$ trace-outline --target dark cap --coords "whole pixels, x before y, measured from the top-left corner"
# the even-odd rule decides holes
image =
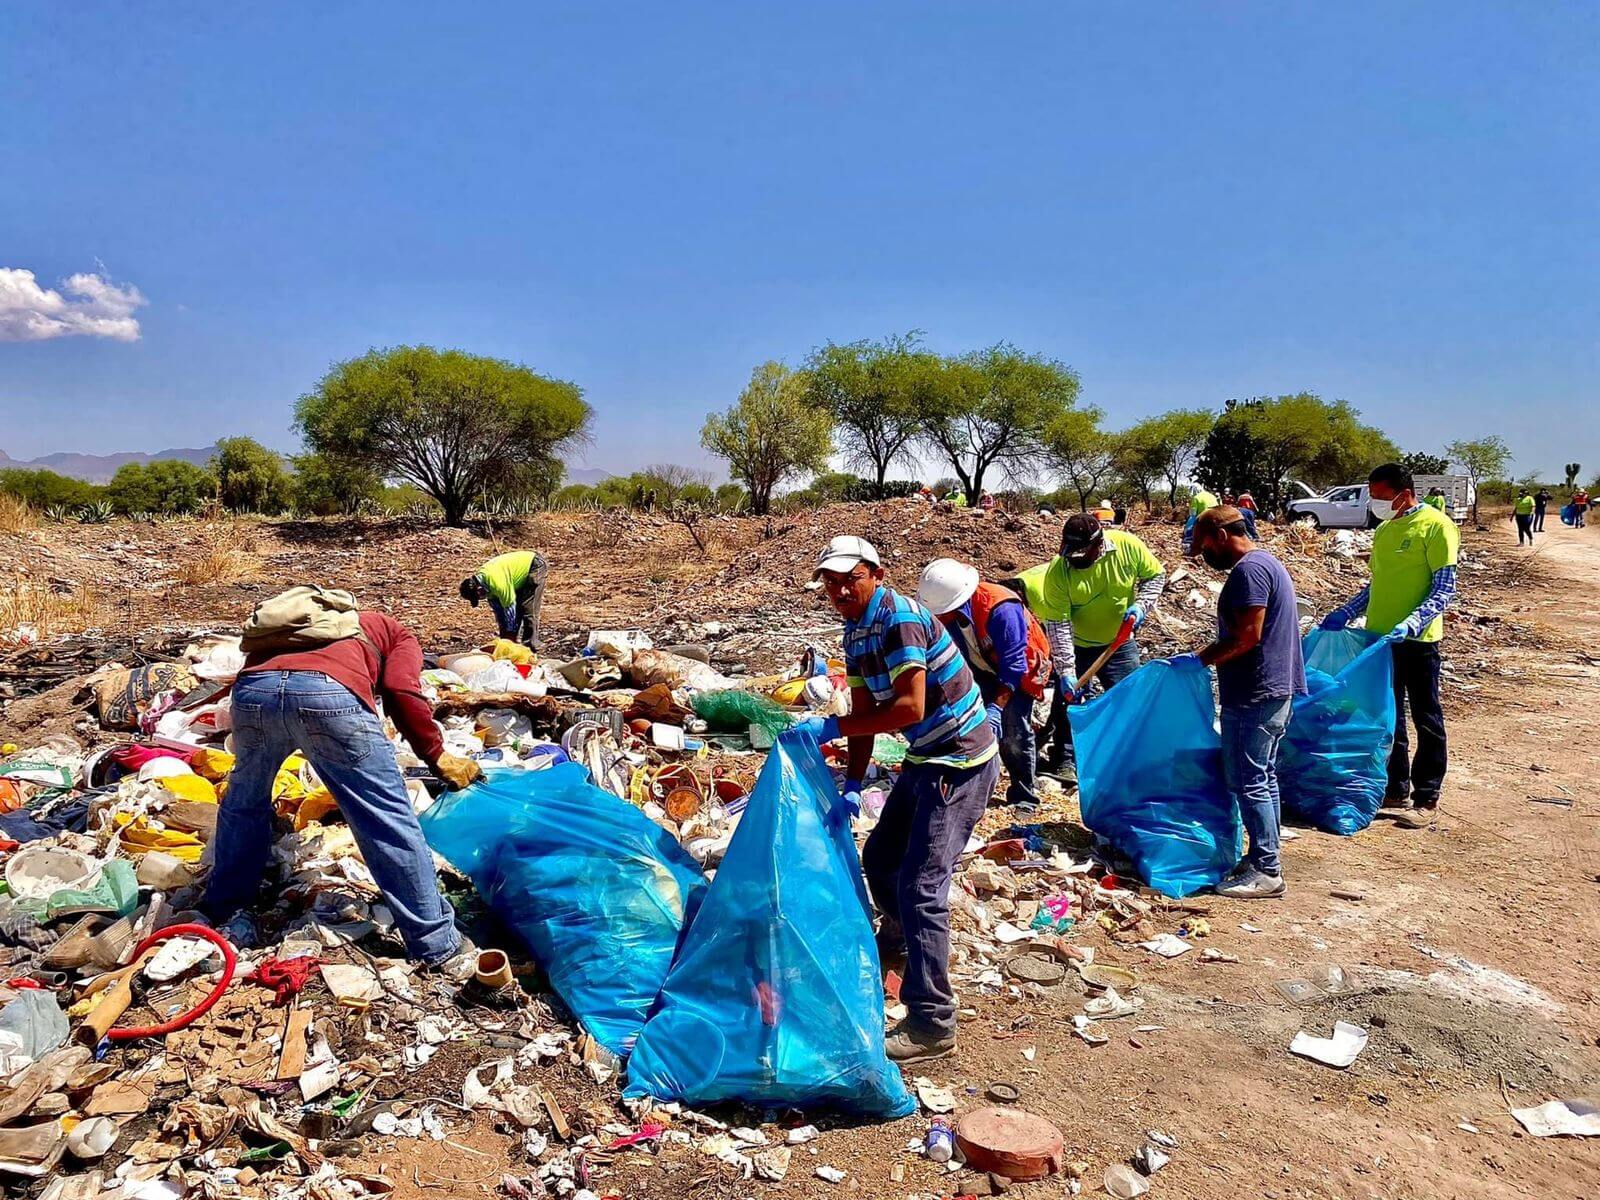
[[[1072,556],[1086,552],[1103,539],[1103,529],[1099,519],[1090,513],[1075,513],[1068,517],[1062,531],[1061,550],[1062,556]]]

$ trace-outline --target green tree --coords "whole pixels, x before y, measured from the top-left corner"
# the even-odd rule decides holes
[[[714,497],[717,510],[724,513],[736,513],[746,508],[749,502],[748,494],[743,487],[735,483],[723,483],[715,489]]]
[[[0,471],[0,492],[18,497],[40,512],[56,507],[76,507],[94,503],[102,497],[103,489],[91,484],[44,469],[8,468]]]
[[[307,516],[351,515],[370,503],[376,503],[382,488],[382,480],[378,473],[368,468],[351,464],[348,460],[332,455],[309,453],[294,458],[295,469],[290,491],[290,504],[296,514]]]
[[[413,482],[440,503],[447,525],[462,526],[470,506],[486,492],[526,469],[550,469],[562,450],[584,437],[593,413],[576,385],[537,374],[526,367],[503,360],[425,346],[399,346],[336,364],[296,405],[296,423],[313,452],[341,457],[385,476]]]
[[[1270,512],[1280,506],[1283,484],[1292,474],[1313,485],[1326,486],[1362,478],[1374,465],[1399,458],[1399,450],[1381,431],[1360,422],[1358,413],[1345,401],[1326,401],[1310,392],[1247,401],[1230,406],[1218,419],[1196,460],[1195,477],[1214,490],[1250,491],[1259,501],[1264,498]]]
[[[728,461],[732,475],[746,486],[753,514],[766,515],[775,489],[787,480],[824,469],[832,447],[833,422],[830,412],[810,402],[804,376],[777,362],[770,361],[756,368],[736,404],[723,413],[708,416],[700,438],[705,449]]]
[[[223,506],[229,510],[276,515],[289,506],[292,498],[292,482],[280,455],[247,436],[221,439],[209,466],[217,481],[218,495]]]
[[[1408,452],[1401,455],[1395,460],[1413,475],[1443,475],[1449,472],[1449,460],[1445,456],[1422,452]]]
[[[1173,409],[1137,423],[1129,432],[1148,447],[1152,462],[1160,461],[1160,475],[1168,484],[1168,503],[1176,505],[1178,489],[1194,468],[1197,456],[1216,422],[1216,415],[1208,409]]]
[[[1116,438],[1099,428],[1100,409],[1090,407],[1062,412],[1046,426],[1041,439],[1050,462],[1076,494],[1080,510],[1087,510],[1089,500],[1113,476],[1118,445]]]
[[[1152,507],[1152,493],[1157,483],[1165,478],[1168,465],[1171,460],[1171,451],[1158,424],[1161,418],[1150,418],[1112,436],[1111,471],[1122,490],[1137,493],[1147,509]]]
[[[198,510],[215,494],[216,480],[209,472],[189,462],[180,460],[162,460],[146,464],[128,463],[117,469],[105,490],[107,500],[118,513],[156,513],[170,515],[190,513]]]
[[[1511,451],[1506,442],[1496,434],[1475,440],[1458,439],[1446,445],[1445,451],[1451,461],[1459,466],[1468,476],[1474,491],[1474,499],[1472,517],[1475,525],[1478,521],[1477,490],[1483,482],[1505,476],[1511,459]]]
[[[947,361],[925,377],[921,397],[922,441],[952,467],[971,505],[979,502],[987,473],[996,466],[1014,475],[1026,473],[1044,457],[1043,440],[1045,429],[1074,405],[1081,385],[1077,373],[1062,363],[1003,344]]]
[[[919,410],[928,383],[941,366],[937,356],[918,350],[919,331],[877,342],[861,341],[840,345],[831,342],[813,351],[804,366],[807,391],[812,402],[827,409],[834,419],[840,450],[848,463],[873,473],[876,482],[882,486],[893,463],[909,458],[913,442],[920,430]]]

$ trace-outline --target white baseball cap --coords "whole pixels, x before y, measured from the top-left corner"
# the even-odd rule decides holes
[[[814,577],[822,571],[847,572],[859,563],[866,563],[873,567],[881,567],[881,559],[875,547],[864,538],[848,535],[841,535],[832,539],[818,558],[814,571]]]

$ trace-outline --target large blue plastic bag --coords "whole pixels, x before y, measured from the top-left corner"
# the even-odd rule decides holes
[[[1369,826],[1380,807],[1387,784],[1387,762],[1393,739],[1395,717],[1392,652],[1383,638],[1365,630],[1347,628],[1335,631],[1316,629],[1307,634],[1303,643],[1309,694],[1295,698],[1291,720],[1280,749],[1278,772],[1284,811],[1328,832],[1349,836]]]
[[[1167,896],[1182,897],[1217,883],[1239,861],[1243,832],[1237,807],[1225,789],[1209,672],[1200,664],[1158,660],[1148,663],[1092,701],[1068,708],[1076,761],[1083,823],[1132,861],[1141,880]]]
[[[781,736],[764,766],[733,839],[678,954],[656,1010],[638,1038],[628,1066],[628,1095],[701,1104],[730,1100],[784,1107],[840,1109],[868,1117],[903,1117],[916,1109],[899,1072],[885,1057],[883,985],[857,854],[834,782],[809,734]]]
[[[705,893],[707,883],[699,867],[670,835],[629,804],[594,786],[582,765],[566,762],[542,771],[491,770],[485,782],[443,798],[420,817],[431,847],[470,878],[491,909],[524,938],[554,989],[593,1037],[612,1052],[625,1056],[657,997],[682,934]]]

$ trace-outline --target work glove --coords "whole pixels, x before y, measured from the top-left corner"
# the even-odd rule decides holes
[[[444,780],[450,790],[462,790],[482,777],[483,772],[479,763],[475,760],[447,753],[440,755],[434,766],[435,773]]]
[[[1067,695],[1076,691],[1078,686],[1078,680],[1075,672],[1070,671],[1057,674],[1057,688]]]
[[[1391,643],[1399,643],[1416,636],[1420,632],[1415,623],[1414,618],[1408,617],[1385,635],[1385,640]]]
[[[988,704],[986,708],[986,722],[997,740],[1001,737],[1002,709],[999,704]]]
[[[859,780],[847,780],[843,788],[841,811],[846,820],[859,815],[862,807],[862,800],[861,793],[864,783]]]
[[[799,719],[787,732],[791,734],[808,733],[820,744],[835,740],[841,736],[837,716],[811,716]]]
[[[1321,622],[1319,628],[1328,631],[1338,631],[1347,627],[1350,618],[1341,610],[1336,610],[1326,615]]]
[[[1169,661],[1173,667],[1186,669],[1192,666],[1204,669],[1205,664],[1198,653],[1187,653],[1172,657]]]
[[[1138,603],[1133,603],[1126,611],[1124,615],[1124,622],[1130,619],[1133,621],[1133,628],[1136,633],[1145,622],[1147,614],[1143,606]]]

